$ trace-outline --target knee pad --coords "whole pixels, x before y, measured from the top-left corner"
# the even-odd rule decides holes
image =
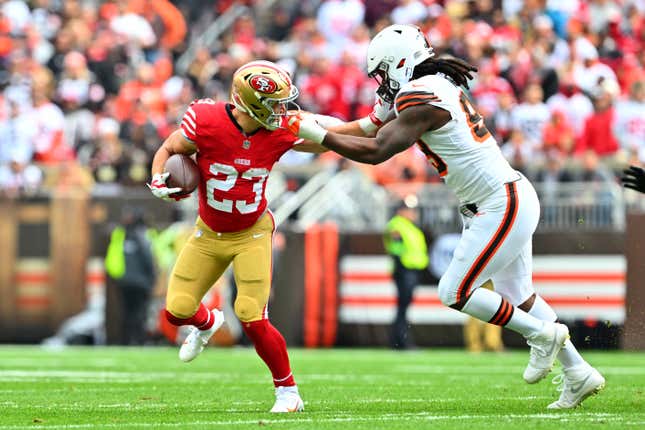
[[[166,305],[166,310],[173,315],[178,318],[184,319],[192,317],[197,312],[200,302],[194,297],[188,294],[180,293],[168,298]]]
[[[235,301],[234,306],[234,310],[236,315],[240,321],[244,322],[248,322],[256,320],[261,319],[262,309],[256,299],[252,297],[248,296],[238,296]]]
[[[449,306],[456,304],[457,283],[452,279],[444,276],[439,280],[438,290],[438,294],[439,298],[444,305]]]

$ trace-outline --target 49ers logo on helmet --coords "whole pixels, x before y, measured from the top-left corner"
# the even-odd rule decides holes
[[[261,75],[253,75],[249,81],[252,88],[258,91],[266,94],[270,94],[275,93],[278,89],[278,85],[274,80],[269,77]]]

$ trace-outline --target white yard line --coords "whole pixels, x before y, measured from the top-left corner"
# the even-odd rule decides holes
[[[297,423],[308,423],[317,424],[321,423],[403,421],[468,421],[480,419],[502,421],[507,422],[513,420],[537,419],[541,420],[568,421],[579,423],[613,420],[618,421],[623,425],[645,425],[645,419],[641,421],[624,421],[624,417],[619,414],[599,413],[569,413],[513,414],[495,415],[491,414],[473,415],[436,415],[428,413],[393,414],[384,414],[373,417],[309,417],[302,415],[293,418],[273,419],[250,419],[215,421],[199,421],[170,423],[148,422],[135,423],[131,422],[90,424],[48,425],[20,425],[0,426],[0,430],[43,429],[82,429],[105,428],[130,428],[134,427],[157,428],[194,428],[198,426],[225,426],[269,424],[274,425]]]
[[[185,406],[185,404],[160,402],[153,402],[149,400],[141,399],[123,403],[95,404],[86,404],[79,402],[58,404],[49,402],[41,404],[28,403],[28,408],[33,409],[77,411],[88,409],[115,409],[140,410],[166,408],[177,408]],[[351,404],[395,404],[418,403],[428,404],[463,403],[464,398],[399,398],[395,399],[387,398],[352,399]],[[478,400],[479,403],[487,400],[491,402],[508,401],[530,401],[551,399],[552,396],[509,396]],[[227,412],[239,411],[249,413],[248,408],[240,409],[239,407],[245,405],[269,405],[271,400],[268,396],[266,401],[256,401],[250,400],[233,402],[233,406],[238,408],[227,409]],[[9,409],[24,409],[26,405],[12,401],[0,402],[0,408]],[[199,402],[191,402],[191,407],[202,408],[212,410],[215,401],[203,401]],[[338,401],[332,400],[317,400],[311,404],[322,405],[335,405]]]

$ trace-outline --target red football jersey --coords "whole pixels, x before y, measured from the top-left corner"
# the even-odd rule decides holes
[[[251,227],[265,211],[267,207],[265,192],[267,178],[274,164],[287,151],[292,148],[297,138],[287,130],[279,129],[272,131],[262,128],[246,136],[232,115],[233,105],[208,99],[193,101],[184,115],[181,125],[183,136],[197,145],[197,162],[201,176],[199,187],[199,216],[212,229],[217,232],[233,232]]]

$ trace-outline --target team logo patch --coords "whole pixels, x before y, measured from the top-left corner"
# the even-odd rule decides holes
[[[274,80],[269,77],[261,75],[255,75],[250,78],[249,82],[252,88],[258,91],[266,94],[270,94],[275,93],[278,89],[278,84]]]

